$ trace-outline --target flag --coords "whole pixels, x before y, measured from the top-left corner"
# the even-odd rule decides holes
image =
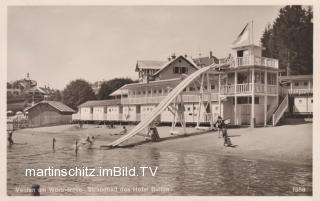
[[[251,40],[250,42],[251,28],[250,23],[246,24],[246,25],[238,36],[236,40],[233,43],[234,46],[237,46],[250,44]]]

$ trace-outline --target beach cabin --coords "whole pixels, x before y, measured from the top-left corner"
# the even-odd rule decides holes
[[[113,99],[109,100],[96,100],[88,101],[78,106],[79,110],[80,118],[81,121],[98,122],[107,121],[113,120],[111,121],[117,121],[121,120],[119,113],[121,108],[119,99]]]
[[[288,94],[289,98],[289,103],[287,112],[290,114],[298,115],[311,114],[313,113],[313,76],[311,75],[291,75],[289,76],[280,76],[279,79],[281,89],[283,94]]]
[[[25,112],[27,112],[28,123],[29,127],[37,127],[50,125],[65,124],[70,123],[72,120],[72,114],[76,112],[75,111],[66,105],[60,102],[54,101],[41,101],[34,105],[25,109]]]

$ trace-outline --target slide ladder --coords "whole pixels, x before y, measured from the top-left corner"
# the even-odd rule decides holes
[[[146,128],[152,123],[154,119],[156,119],[158,115],[160,115],[163,110],[167,108],[170,104],[183,90],[185,88],[202,74],[205,73],[210,70],[215,68],[215,65],[209,65],[211,66],[204,67],[198,70],[191,74],[187,77],[174,88],[159,104],[151,113],[149,113],[147,117],[132,129],[129,133],[122,137],[107,145],[107,146],[111,147],[115,147],[132,137],[142,131]]]

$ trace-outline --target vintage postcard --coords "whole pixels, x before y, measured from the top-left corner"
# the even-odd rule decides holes
[[[319,191],[317,155],[312,149],[319,145],[314,127],[317,110],[315,101],[318,75],[316,52],[316,20],[319,16],[318,6],[314,1],[273,3],[261,5],[249,3],[220,5],[204,2],[197,4],[132,4],[120,4],[73,2],[8,2],[2,6],[5,31],[5,66],[1,66],[3,90],[3,133],[4,179],[5,199],[24,198],[32,200],[34,195],[42,198],[83,196],[84,200],[93,199],[97,196],[113,196],[109,199],[123,199],[127,196],[150,199],[165,196],[184,196],[188,199],[222,199],[238,196],[260,199],[264,196],[277,196],[272,199],[287,197],[295,199],[315,200]]]

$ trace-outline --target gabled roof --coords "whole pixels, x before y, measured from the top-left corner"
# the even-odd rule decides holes
[[[195,68],[198,70],[199,69],[195,63],[191,60],[181,55],[177,57],[176,58],[169,61],[162,66],[153,76],[158,74],[166,68],[172,63],[177,60],[182,58],[183,59],[187,61],[189,63]]]
[[[193,59],[194,63],[198,66],[208,66],[212,64],[220,62],[219,61],[219,59],[215,57],[199,57],[201,58],[197,58]]]
[[[78,108],[85,107],[104,106],[103,107],[105,106],[118,105],[121,103],[120,99],[112,99],[108,100],[96,100],[88,101],[79,105]]]
[[[36,107],[41,104],[47,104],[51,106],[61,112],[66,113],[74,113],[75,111],[66,105],[60,102],[56,101],[42,101],[40,102],[39,102],[32,106],[25,109],[25,111],[27,111],[31,109],[32,108]]]
[[[123,86],[121,87],[110,94],[109,96],[118,96],[122,94],[128,94],[128,90],[122,88],[125,86]]]
[[[161,66],[165,64],[166,62],[167,61],[163,61],[147,60],[138,60],[136,66],[136,72],[139,69],[153,69],[157,70],[161,68]]]

